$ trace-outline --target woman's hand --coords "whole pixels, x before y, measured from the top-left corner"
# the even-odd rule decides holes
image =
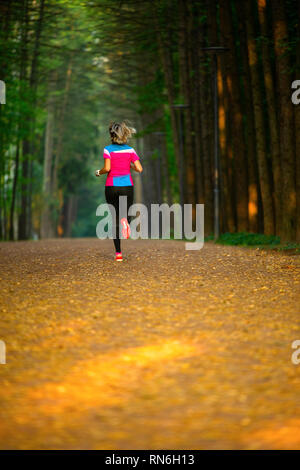
[[[95,175],[98,176],[109,173],[111,168],[111,164],[110,159],[106,158],[104,160],[104,166],[101,170],[97,170],[95,171]]]
[[[131,162],[131,165],[130,165],[133,170],[139,173],[141,173],[143,170],[142,166],[139,160],[135,160],[135,162]]]

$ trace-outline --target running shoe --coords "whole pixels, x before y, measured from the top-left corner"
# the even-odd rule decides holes
[[[116,253],[116,255],[115,260],[118,261],[123,261],[122,253]]]
[[[122,236],[125,238],[123,239],[128,239],[130,235],[130,227],[128,222],[126,218],[122,218],[120,222],[121,222],[122,228]]]

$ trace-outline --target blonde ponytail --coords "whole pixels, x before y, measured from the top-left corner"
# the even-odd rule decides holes
[[[136,133],[136,129],[132,127],[127,126],[127,125],[124,121],[120,123],[116,122],[111,122],[109,128],[109,130],[111,138],[112,143],[125,144],[129,138],[131,138],[134,133]]]

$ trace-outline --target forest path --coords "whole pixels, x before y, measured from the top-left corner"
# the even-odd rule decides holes
[[[124,263],[114,262],[111,240],[85,239],[65,239],[33,242],[0,243],[1,304],[0,339],[6,341],[6,365],[0,365],[1,389],[0,448],[5,449],[245,449],[300,448],[300,366],[292,363],[292,341],[299,339],[300,271],[300,257],[206,243],[201,251],[185,251],[185,243],[177,241],[140,240],[123,242]]]

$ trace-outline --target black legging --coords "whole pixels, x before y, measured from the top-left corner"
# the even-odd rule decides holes
[[[121,252],[121,243],[119,235],[119,227],[120,223],[119,216],[119,196],[127,196],[127,212],[126,216],[129,223],[131,218],[128,214],[128,210],[133,203],[133,194],[134,196],[133,186],[105,186],[105,195],[107,204],[112,204],[115,209],[116,213],[116,236],[113,240],[115,247],[116,252]]]

